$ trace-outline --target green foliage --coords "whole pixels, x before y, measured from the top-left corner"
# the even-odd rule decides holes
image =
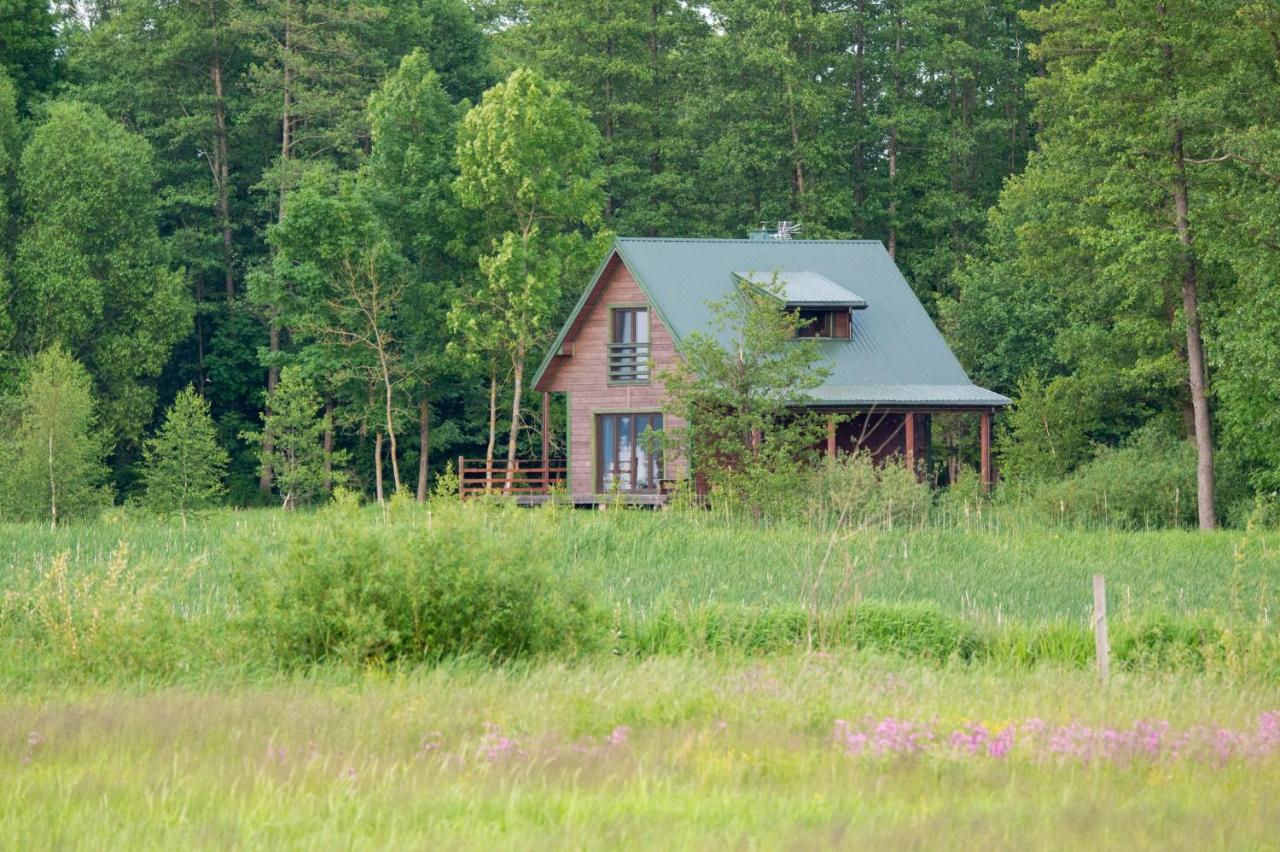
[[[1004,427],[997,438],[996,450],[1004,477],[1013,482],[1036,482],[1061,478],[1086,458],[1089,451],[1086,430],[1094,421],[1085,403],[1078,397],[1076,384],[1062,377],[1046,382],[1039,373],[1031,372],[1019,380],[1014,404],[1003,419]]]
[[[884,464],[876,464],[867,453],[841,454],[836,460],[816,465],[810,482],[791,496],[793,505],[808,501],[807,518],[821,528],[832,526],[846,526],[856,528],[885,527],[918,528],[928,521],[932,495],[928,484],[917,480],[915,475],[905,464],[892,460]]]
[[[274,470],[277,489],[284,508],[291,509],[310,502],[321,490],[326,480],[326,461],[322,438],[330,424],[329,418],[321,412],[321,400],[297,366],[282,369],[279,383],[268,399],[268,411],[263,416],[263,428],[273,436],[272,453],[260,455],[260,463]],[[241,434],[242,439],[250,443],[261,443],[261,432],[249,431]],[[334,453],[330,460],[333,465],[341,465],[346,455]]]
[[[773,290],[740,281],[733,297],[710,305],[714,325],[710,333],[696,332],[682,340],[682,361],[659,375],[666,388],[670,413],[681,419],[684,425],[667,427],[662,438],[667,452],[691,461],[717,492],[716,500],[745,506],[758,515],[784,509],[802,485],[824,424],[815,414],[793,408],[822,383],[830,371],[819,364],[819,352],[812,339],[797,338],[798,313],[785,311]]]
[[[137,441],[156,401],[155,383],[175,343],[187,334],[192,310],[183,274],[170,268],[168,251],[157,230],[152,152],[147,144],[95,107],[72,101],[55,102],[23,151],[18,175],[27,224],[18,242],[13,313],[19,327],[18,350],[36,353],[59,339],[83,359],[101,403],[101,425],[114,440]]]
[[[177,396],[173,405],[166,410],[165,419],[156,436],[147,440],[144,450],[146,466],[143,476],[146,488],[143,504],[156,512],[179,514],[185,524],[188,513],[217,505],[225,493],[225,480],[229,457],[218,441],[208,403],[189,386]]]
[[[1101,449],[1096,457],[1062,481],[1044,485],[1033,494],[1032,503],[1044,519],[1072,525],[1105,525],[1128,529],[1191,526],[1196,521],[1194,448],[1185,440],[1171,437],[1159,429],[1144,429],[1120,449]]]
[[[30,111],[34,99],[51,89],[59,76],[57,22],[54,5],[40,0],[3,0],[0,4],[0,43],[4,48],[0,53],[0,73],[15,81],[17,88],[18,104],[25,112]]]
[[[97,421],[88,372],[59,345],[55,344],[34,359],[19,393],[6,412],[5,438],[0,439],[0,507],[8,517],[23,520],[48,520],[53,527],[62,521],[89,516],[111,501],[110,491],[104,486],[107,470],[103,462],[106,446]]]
[[[552,572],[545,539],[529,528],[496,534],[486,513],[457,510],[434,519],[430,526],[383,528],[337,505],[318,523],[299,531],[279,554],[267,555],[261,569],[258,554],[250,557],[246,591],[259,633],[275,658],[288,668],[326,662],[411,664],[467,654],[500,661],[533,654],[580,651],[596,644],[601,628],[597,611],[588,595]]]
[[[513,381],[508,463],[515,461],[520,425],[524,374],[527,358],[553,335],[556,321],[564,315],[567,287],[585,278],[588,265],[602,247],[603,235],[593,241],[591,232],[600,225],[603,198],[598,158],[600,139],[583,110],[568,99],[562,87],[532,71],[520,69],[486,92],[480,104],[468,112],[459,131],[456,156],[459,173],[453,187],[462,205],[480,215],[489,244],[478,263],[485,286],[455,303],[449,317],[449,328],[490,363],[509,363]]]

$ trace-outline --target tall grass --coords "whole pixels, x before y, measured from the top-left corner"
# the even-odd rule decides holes
[[[1269,848],[1280,834],[1280,758],[1258,754],[1119,756],[1093,760],[1022,744],[1000,756],[949,746],[854,754],[837,734],[851,726],[946,731],[1018,725],[1107,732],[1168,726],[1170,742],[1186,731],[1247,733],[1280,704],[1277,688],[1242,688],[1205,676],[1150,677],[1119,674],[1103,696],[1089,673],[1048,667],[1029,672],[907,663],[893,657],[839,653],[786,655],[760,660],[735,655],[592,660],[591,665],[544,664],[494,668],[452,663],[403,677],[322,672],[318,677],[220,693],[172,689],[140,695],[96,692],[0,698],[0,846],[17,849],[68,848],[661,848],[840,846],[875,848]]]
[[[595,641],[584,634],[569,645],[603,647],[627,655],[733,649],[761,651],[848,646],[884,649],[935,659],[986,659],[1024,667],[1048,660],[1083,666],[1091,657],[1088,627],[1091,573],[1107,574],[1118,662],[1132,668],[1181,668],[1269,678],[1280,676],[1273,618],[1280,558],[1269,534],[1099,531],[1066,533],[984,508],[957,523],[845,529],[816,524],[750,524],[712,512],[526,510],[445,502],[428,509],[410,505],[339,513],[224,512],[206,516],[186,529],[121,512],[98,523],[60,529],[15,525],[0,527],[0,638],[12,652],[0,660],[0,679],[29,685],[49,678],[144,679],[168,682],[258,675],[287,665],[276,629],[268,642],[253,620],[252,589],[291,576],[313,603],[343,595],[362,604],[330,608],[337,621],[314,621],[315,606],[275,608],[279,625],[317,624],[329,638],[349,620],[378,628],[370,659],[388,662],[406,630],[394,626],[397,612],[416,612],[445,544],[459,569],[515,575],[523,562],[538,562],[550,589],[578,588],[590,602],[579,623],[603,625]],[[342,557],[341,583],[321,578],[317,565],[298,561],[297,541],[311,541],[309,553],[336,553],[335,535],[347,544],[366,542],[369,560]],[[406,610],[375,588],[402,588]],[[327,651],[307,658],[320,662],[335,655]],[[503,569],[504,553],[520,563]]]

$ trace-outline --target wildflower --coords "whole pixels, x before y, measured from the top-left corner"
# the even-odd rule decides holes
[[[614,728],[608,738],[608,742],[610,746],[619,746],[627,743],[629,732],[629,728],[623,724]]]
[[[490,722],[484,723],[485,733],[481,741],[481,752],[489,762],[495,762],[506,758],[527,756],[527,752],[520,749],[516,740],[503,734],[497,725]]]

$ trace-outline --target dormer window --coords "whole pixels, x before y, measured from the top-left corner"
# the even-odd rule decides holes
[[[802,338],[818,338],[849,339],[850,324],[848,320],[848,309],[834,310],[823,308],[807,308],[788,305],[787,309],[797,311],[799,323],[796,330],[796,336]]]
[[[799,338],[814,338],[836,340],[850,340],[853,336],[853,312],[867,308],[865,300],[827,277],[811,271],[776,271],[771,273],[747,272],[734,273],[736,277],[780,297],[787,311],[798,312],[799,324],[795,335]]]

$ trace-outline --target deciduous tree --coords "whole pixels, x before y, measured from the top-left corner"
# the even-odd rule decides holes
[[[0,503],[9,517],[21,520],[47,519],[51,526],[89,514],[111,502],[110,490],[104,485],[108,471],[103,461],[108,443],[98,428],[89,373],[59,344],[54,344],[34,358],[19,394],[6,415],[5,437],[0,440]]]

